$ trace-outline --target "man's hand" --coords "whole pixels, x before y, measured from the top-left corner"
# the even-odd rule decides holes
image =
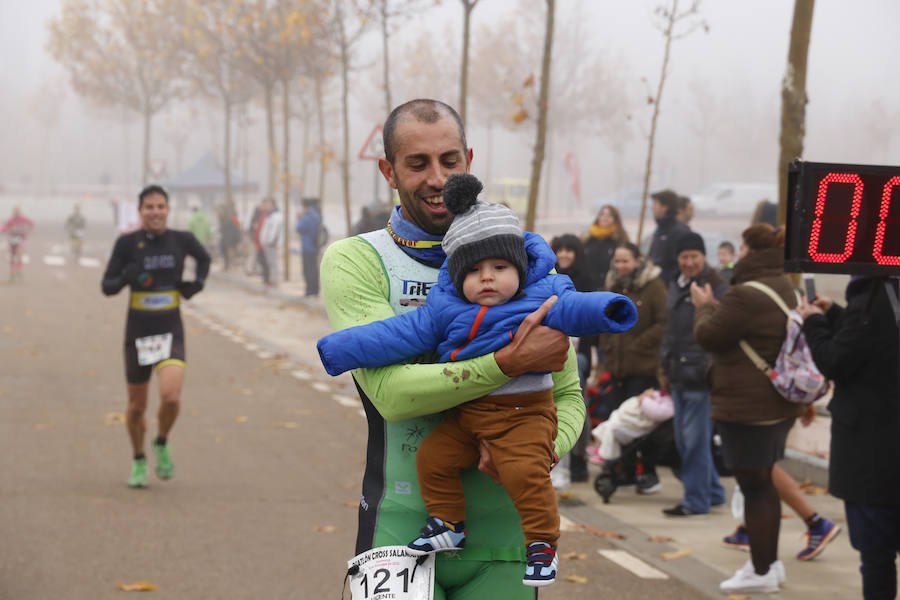
[[[711,286],[707,283],[701,288],[696,282],[692,282],[690,286],[691,299],[694,306],[699,307],[706,304],[715,303],[715,298]]]
[[[479,440],[479,450],[480,456],[479,458],[478,469],[492,478],[497,485],[501,484],[499,473],[494,463],[490,452],[490,448],[484,440]]]
[[[123,270],[120,275],[122,281],[128,284],[133,284],[137,283],[137,278],[141,271],[140,264],[132,262],[128,264]]]
[[[203,283],[196,281],[181,281],[176,284],[176,288],[185,299],[189,299],[194,295],[203,289]]]
[[[565,333],[540,324],[558,298],[554,295],[549,298],[536,310],[525,318],[510,343],[493,354],[498,366],[505,375],[513,377],[529,372],[560,371],[564,368],[570,342]]]
[[[822,309],[826,313],[828,312],[834,303],[832,299],[826,296],[821,295],[817,294],[812,304]]]

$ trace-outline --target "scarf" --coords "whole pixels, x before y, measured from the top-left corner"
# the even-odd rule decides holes
[[[589,229],[590,235],[593,237],[600,239],[605,239],[609,237],[615,233],[618,227],[615,225],[607,227],[602,227],[596,224],[592,224]]]
[[[396,205],[393,210],[387,228],[393,239],[407,255],[420,262],[436,268],[440,267],[446,259],[446,255],[441,245],[443,237],[427,233],[419,227],[403,217],[400,206]]]

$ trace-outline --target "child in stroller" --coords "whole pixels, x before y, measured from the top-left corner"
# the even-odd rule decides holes
[[[601,422],[593,429],[592,434],[599,443],[599,455],[604,465],[593,486],[606,504],[618,487],[630,483],[631,473],[623,471],[623,464],[637,463],[637,475],[641,476],[641,463],[635,460],[642,450],[652,449],[656,454],[655,464],[672,467],[677,477],[680,461],[675,445],[672,421],[674,408],[671,396],[654,389],[649,389],[639,395],[628,399],[609,414],[609,418]]]

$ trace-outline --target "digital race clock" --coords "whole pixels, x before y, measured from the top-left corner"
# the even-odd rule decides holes
[[[900,275],[900,167],[823,163],[796,161],[789,166],[788,183],[785,258],[785,271],[880,275]]]

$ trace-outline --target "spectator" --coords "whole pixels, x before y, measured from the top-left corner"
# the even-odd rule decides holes
[[[261,271],[264,285],[268,285],[270,267],[261,238],[261,234],[265,223],[269,208],[270,199],[264,197],[254,209],[248,231],[251,236],[256,252],[256,259]]]
[[[265,263],[267,267],[264,277],[266,286],[272,288],[277,287],[279,282],[278,251],[283,239],[283,230],[284,224],[283,217],[273,198],[264,199],[265,207],[265,218],[260,230],[259,241],[265,257]]]
[[[688,226],[694,215],[694,206],[690,198],[686,196],[679,196],[678,199],[676,219],[680,222]]]
[[[729,241],[722,241],[719,245],[717,251],[718,264],[719,275],[726,283],[730,283],[734,275],[735,259],[735,249],[733,244]]]
[[[749,540],[751,559],[719,587],[725,593],[776,593],[784,579],[784,567],[777,559],[778,538],[781,516],[781,504],[772,479],[772,466],[783,457],[787,434],[803,409],[782,397],[765,375],[757,369],[738,344],[744,339],[767,363],[773,364],[785,339],[786,315],[764,292],[740,284],[756,280],[773,289],[790,308],[796,306],[797,301],[790,281],[783,273],[783,255],[784,233],[766,224],[750,226],[742,235],[743,241],[731,288],[726,292],[720,303],[716,303],[711,286],[691,284],[692,302],[696,308],[694,330],[695,339],[712,357],[710,375],[712,416],[721,436],[725,465],[733,471],[745,498],[745,519]]]
[[[834,381],[835,389],[828,408],[832,416],[829,470],[829,491],[844,501],[851,544],[860,553],[863,595],[866,600],[896,598],[897,589],[896,555],[900,550],[900,395],[898,364],[900,357],[897,323],[897,280],[884,277],[853,276],[846,289],[846,308],[842,308],[827,297],[817,296],[812,305],[803,302],[797,311],[804,319],[803,330],[817,366],[823,374]]]
[[[763,199],[758,202],[754,210],[751,220],[751,225],[765,223],[771,225],[773,228],[777,226],[777,205],[767,199]]]
[[[551,247],[557,257],[556,272],[570,277],[577,291],[582,292],[595,291],[595,286],[586,263],[584,246],[579,238],[571,233],[552,238]],[[590,438],[589,418],[586,414],[585,426],[569,455],[563,461],[567,460],[570,473],[570,481],[580,482],[587,481],[588,477],[586,448]],[[591,348],[597,345],[597,336],[585,336],[579,339],[577,353],[579,377],[583,396],[591,368]]]
[[[662,340],[661,355],[662,368],[675,404],[674,429],[676,444],[681,461],[681,481],[684,488],[684,496],[680,503],[662,511],[666,516],[679,517],[708,514],[711,506],[724,504],[726,497],[713,462],[711,445],[713,426],[710,417],[709,391],[706,376],[710,358],[694,339],[693,330],[695,309],[691,301],[690,284],[711,285],[715,299],[721,299],[728,286],[706,262],[704,238],[692,231],[679,240],[677,259],[680,273],[677,279],[669,284],[666,306],[665,329]]]
[[[323,221],[319,206],[319,199],[315,197],[308,197],[302,199],[303,209],[298,215],[296,230],[301,236],[301,253],[306,296],[317,296],[319,292],[319,239],[323,229]]]
[[[689,227],[677,219],[677,215],[679,198],[675,192],[667,189],[652,194],[652,211],[657,224],[657,228],[652,237],[649,253],[650,260],[661,268],[660,277],[666,286],[678,276],[676,251],[679,239],[690,231]]]
[[[241,234],[240,223],[234,211],[233,206],[225,204],[219,206],[218,210],[219,240],[220,250],[223,260],[223,267],[226,272],[230,266],[230,258],[232,253],[240,243],[241,239]]]
[[[211,228],[208,220],[204,212],[200,210],[199,206],[195,205],[192,208],[192,214],[187,225],[188,230],[194,235],[204,248],[207,248],[212,236]]]
[[[630,242],[621,245],[615,250],[612,267],[607,276],[606,289],[629,297],[638,308],[638,323],[626,333],[616,335],[604,334],[599,335],[599,345],[604,354],[603,367],[612,377],[614,402],[612,406],[605,407],[610,412],[630,397],[637,396],[649,388],[659,389],[658,373],[660,369],[660,355],[659,350],[664,328],[666,297],[666,288],[659,276],[660,268],[642,257],[638,248]],[[655,467],[658,451],[657,445],[649,441],[641,447],[644,475],[637,483],[639,493],[654,493],[660,489]],[[635,465],[630,462],[623,462],[625,484],[629,483]]]
[[[603,289],[615,249],[621,244],[630,241],[622,223],[619,211],[611,205],[603,205],[589,229],[582,237],[587,263],[593,283],[599,289]]]

